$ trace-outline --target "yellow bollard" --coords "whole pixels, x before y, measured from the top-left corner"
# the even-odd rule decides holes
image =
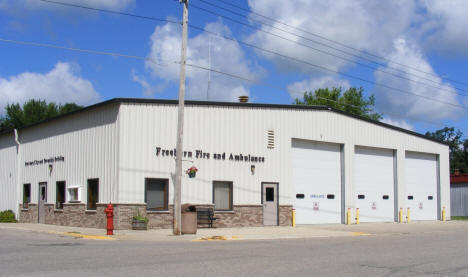
[[[356,214],[355,221],[356,219],[356,224],[359,224],[360,223],[359,212],[359,208],[356,208]]]
[[[292,211],[292,227],[295,227],[296,225],[296,218],[295,220],[296,215],[295,208],[293,208]]]
[[[346,216],[347,220],[346,224],[349,225],[351,224],[351,210],[349,207],[347,210]]]
[[[401,224],[403,221],[403,212],[402,208],[400,208],[399,213],[399,223]]]
[[[445,205],[442,210],[442,221],[445,222],[446,220],[446,210]]]
[[[408,206],[407,211],[407,223],[410,223],[411,219],[410,218],[410,209]]]

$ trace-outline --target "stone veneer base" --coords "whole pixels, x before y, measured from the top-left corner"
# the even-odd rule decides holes
[[[57,211],[54,204],[46,204],[45,211],[45,224],[106,229],[106,215],[104,211],[108,204],[98,203],[95,211],[87,211],[85,203],[64,203],[63,209]],[[169,211],[146,211],[146,204],[118,204],[113,204],[114,208],[114,228],[117,230],[131,229],[132,217],[138,213],[143,216],[147,216],[149,220],[148,229],[170,229],[173,225],[173,205],[169,205]],[[224,212],[215,212],[216,219],[214,226],[218,228],[229,227],[254,227],[263,226],[263,209],[262,205],[234,205],[233,210]],[[38,223],[38,205],[31,202],[25,210],[20,203],[20,222],[29,223]],[[291,226],[292,222],[292,205],[281,205],[279,208],[279,226]],[[201,207],[211,207],[214,205],[208,204],[206,205],[195,205]]]

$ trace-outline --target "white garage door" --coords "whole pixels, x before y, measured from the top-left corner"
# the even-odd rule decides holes
[[[354,159],[355,164],[354,169],[355,198],[356,207],[360,209],[360,222],[385,222],[394,221],[394,163],[393,150],[363,147],[356,147]]]
[[[296,210],[296,224],[303,224],[341,223],[341,153],[339,144],[326,143],[300,140],[293,140],[292,147],[292,176],[294,191],[294,207]]]
[[[406,152],[405,165],[406,187],[407,203],[411,213],[411,220],[437,220],[437,162],[436,155],[430,154],[410,152]]]

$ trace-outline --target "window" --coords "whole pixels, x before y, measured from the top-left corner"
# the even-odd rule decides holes
[[[31,190],[30,192],[31,185],[29,184],[24,184],[23,187],[23,209],[28,209],[29,203],[31,199]]]
[[[168,211],[168,179],[159,179],[145,178],[145,201],[147,205],[147,211]]]
[[[63,204],[65,201],[65,181],[61,181],[56,183],[56,209],[63,209]]]
[[[268,202],[273,202],[274,200],[274,188],[272,187],[267,187],[266,190],[265,201]]]
[[[68,190],[68,202],[79,202],[80,200],[79,187],[69,187]]]
[[[233,187],[232,182],[224,182],[216,181],[214,182],[213,183],[213,202],[215,206],[215,210],[221,211],[232,210],[232,205],[233,199],[232,195]]]
[[[87,195],[87,210],[96,210],[96,204],[98,201],[98,197],[99,179],[90,179],[88,180]]]

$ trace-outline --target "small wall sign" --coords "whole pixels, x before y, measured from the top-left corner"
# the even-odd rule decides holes
[[[64,160],[65,160],[63,156],[58,156],[54,157],[46,158],[39,160],[37,160],[26,162],[25,163],[26,168],[28,166],[38,165],[47,164],[51,164],[57,162],[64,162]]]

